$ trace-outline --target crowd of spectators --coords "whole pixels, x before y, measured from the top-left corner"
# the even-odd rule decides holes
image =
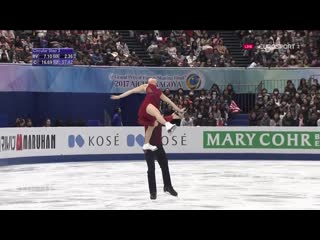
[[[62,120],[58,119],[56,119],[53,123],[50,118],[46,118],[39,126],[44,127],[56,127],[69,126],[67,127],[87,126],[87,124],[86,122],[81,120],[79,121],[67,121],[63,122]],[[13,127],[35,127],[30,117],[25,119],[20,117],[18,119],[17,117],[15,124],[14,123]]]
[[[233,59],[219,34],[220,33],[211,33],[205,30],[175,30],[163,31],[153,30],[147,31],[143,30],[134,31],[134,34],[139,41],[145,48],[150,56],[158,66],[169,67],[232,67],[236,66],[235,60]]]
[[[33,127],[33,124],[31,119],[29,118],[25,119],[21,118],[17,118],[15,123],[14,127]]]
[[[32,32],[26,31],[1,30],[0,31],[0,62],[5,63],[10,63],[15,62],[22,63],[31,63],[32,57],[32,49],[34,46],[34,36]]]
[[[22,118],[17,118],[15,123],[14,127],[33,127],[33,123],[31,119],[29,118],[26,119]],[[53,126],[51,124],[51,119],[49,118],[47,118],[44,122],[42,126],[45,127],[49,127]]]
[[[269,67],[320,67],[319,48],[320,50],[320,31],[302,30],[239,30],[237,32],[241,40],[241,45],[248,44],[254,47],[253,48],[244,50],[244,55],[250,56],[251,66],[256,67],[256,66]]]
[[[112,30],[28,30],[24,31],[16,30],[0,30],[0,62],[23,63],[32,63],[32,48],[73,48],[76,55],[74,62],[75,65],[99,65],[122,66],[143,66],[143,62],[136,54],[134,50],[130,51],[127,45],[123,40],[119,32]]]
[[[75,49],[76,56],[74,64],[79,65],[137,66],[144,66],[143,61],[137,55],[133,49],[129,50],[118,31],[114,30],[0,30],[0,62],[23,63],[32,63],[32,48],[56,48],[69,47]],[[136,30],[131,32],[146,49],[150,56],[158,66],[173,67],[232,67],[237,65],[233,59],[218,32],[203,30]],[[252,66],[275,67],[320,67],[320,58],[319,54],[320,44],[320,31],[302,30],[238,30],[237,32],[241,40],[241,47],[245,44],[253,44],[253,49],[245,49],[243,54],[249,56]]]
[[[184,91],[182,88],[177,91],[171,91],[167,88],[163,93],[172,100],[175,104],[181,108],[186,108],[187,110],[182,120],[175,120],[175,123],[179,126],[226,126],[231,118],[231,114],[230,105],[232,101],[235,94],[234,90],[232,85],[230,83],[222,92],[217,84],[213,84],[210,90],[198,90]],[[164,102],[161,102],[160,107],[161,112],[165,115],[171,115],[174,111],[171,106]]]
[[[320,126],[320,85],[317,79],[311,78],[307,80],[302,78],[297,89],[289,79],[282,95],[278,89],[274,89],[270,95],[266,89],[262,89],[260,94],[257,97],[255,108],[249,115],[249,125],[254,126]]]

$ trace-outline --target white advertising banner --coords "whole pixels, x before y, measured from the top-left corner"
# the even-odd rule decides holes
[[[0,128],[0,159],[27,157],[75,155],[91,155],[120,154],[124,155],[133,154],[142,154],[142,147],[144,140],[144,131],[143,127],[57,127],[53,128]],[[274,154],[279,153],[320,154],[320,129],[316,127],[305,128],[291,127],[280,127],[276,128],[264,127],[178,127],[172,135],[168,135],[163,127],[162,142],[167,153],[187,154],[190,153],[196,154],[211,153],[270,153]]]

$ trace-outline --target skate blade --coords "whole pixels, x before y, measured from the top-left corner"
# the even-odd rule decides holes
[[[175,131],[177,126],[175,124],[175,126],[171,128],[168,132],[169,136],[170,135]]]

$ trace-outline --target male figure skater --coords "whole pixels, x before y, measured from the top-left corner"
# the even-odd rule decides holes
[[[173,196],[178,196],[178,194],[173,188],[171,182],[167,156],[162,143],[162,125],[155,120],[154,129],[150,140],[150,144],[156,146],[157,150],[153,151],[149,150],[144,151],[147,164],[148,168],[148,181],[150,196],[150,200],[155,200],[157,197],[156,179],[155,174],[155,158],[156,158],[160,166],[162,173],[164,185],[164,192],[167,192]],[[172,121],[174,119],[181,119],[180,113],[178,117],[178,115],[174,113],[171,115],[163,118],[168,122]],[[145,126],[146,131],[148,126]]]

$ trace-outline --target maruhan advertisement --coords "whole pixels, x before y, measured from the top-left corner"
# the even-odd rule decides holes
[[[237,153],[242,154],[256,154],[257,158],[262,154],[266,154],[273,155],[276,159],[276,154],[287,154],[289,160],[291,155],[298,154],[304,154],[306,159],[311,155],[320,154],[320,133],[319,128],[277,127],[279,128],[263,127],[178,127],[176,131],[171,135],[167,134],[164,127],[162,141],[165,149],[168,154],[172,153],[180,159],[199,159],[206,154],[207,159],[213,158],[216,154],[231,155],[237,158]],[[142,146],[144,142],[144,129],[140,127],[59,127],[55,128],[4,128],[0,129],[0,159],[4,159],[30,157],[59,156],[60,160],[62,156],[87,156],[88,161],[94,161],[94,155],[111,156],[118,155],[117,159],[130,160],[130,154],[141,155],[141,160],[143,160],[143,155]]]

